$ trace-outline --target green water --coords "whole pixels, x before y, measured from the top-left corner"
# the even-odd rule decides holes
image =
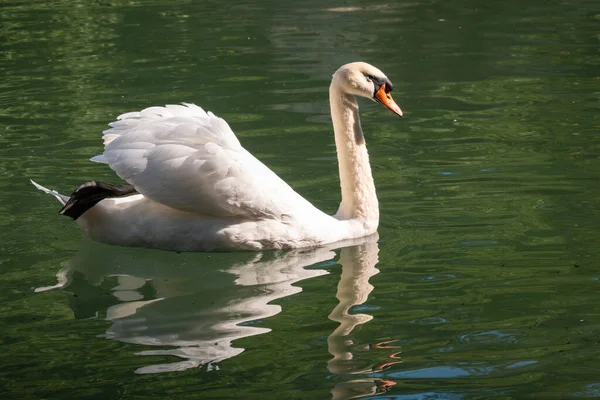
[[[358,397],[396,399],[600,398],[600,139],[600,4],[596,1],[438,1],[379,3],[363,0],[348,2],[298,2],[254,1],[239,3],[176,1],[80,1],[28,2],[0,0],[0,345],[0,397],[19,399],[198,399],[345,399]],[[342,63],[365,60],[383,69],[395,85],[394,97],[406,114],[401,120],[374,103],[361,101],[361,115],[377,186],[382,216],[379,235],[343,249],[257,254],[183,254],[105,246],[86,241],[73,222],[56,214],[60,205],[28,184],[29,178],[67,193],[80,183],[91,179],[119,182],[109,168],[86,161],[101,152],[100,133],[117,114],[150,106],[184,101],[196,103],[226,119],[246,147],[320,208],[334,213],[340,199],[326,92],[331,75]]]

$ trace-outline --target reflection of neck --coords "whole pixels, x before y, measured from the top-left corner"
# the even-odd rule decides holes
[[[330,319],[341,324],[328,338],[328,350],[334,356],[328,363],[329,372],[338,373],[359,372],[360,367],[351,362],[353,355],[348,349],[350,341],[348,337],[357,326],[369,321],[374,317],[366,314],[349,314],[350,310],[353,306],[363,304],[367,299],[373,288],[368,279],[380,271],[374,267],[378,261],[378,244],[374,242],[354,247],[342,249],[340,259],[342,266],[342,274],[338,285],[337,298],[340,302],[329,315]]]
[[[358,113],[358,104],[354,96],[343,92],[337,85],[334,80],[330,87],[330,103],[339,168],[340,182],[342,194],[342,200],[336,216],[339,220],[355,219],[371,221],[379,219],[378,203],[367,151]]]

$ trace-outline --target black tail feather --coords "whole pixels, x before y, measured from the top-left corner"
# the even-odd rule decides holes
[[[59,214],[73,218],[75,220],[79,218],[82,214],[102,200],[106,198],[116,197],[120,197],[138,193],[132,185],[114,185],[96,181],[92,181],[83,184],[77,187],[64,207],[60,210]]]

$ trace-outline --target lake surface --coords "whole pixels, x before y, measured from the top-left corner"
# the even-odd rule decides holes
[[[81,1],[27,2],[14,0],[0,3],[0,272],[0,396],[4,399],[232,399],[347,399],[354,398],[421,399],[600,398],[600,52],[600,3],[596,1],[527,1],[321,2],[250,1],[228,5],[214,1]],[[87,180],[120,181],[108,167],[87,161],[102,151],[100,132],[119,114],[155,105],[192,101],[226,119],[246,147],[317,206],[333,214],[339,202],[339,183],[327,100],[330,75],[345,62],[365,60],[381,68],[394,83],[394,97],[406,114],[402,120],[369,100],[359,103],[380,201],[380,235],[335,248],[282,252],[225,254],[175,253],[101,245],[85,239],[74,222],[57,214],[59,203],[31,187],[29,178],[66,193]]]

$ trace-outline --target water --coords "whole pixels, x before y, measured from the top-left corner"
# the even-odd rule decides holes
[[[3,2],[0,17],[0,225],[0,338],[0,394],[2,398],[123,399],[144,398],[346,399],[356,397],[406,399],[543,398],[600,397],[600,343],[599,160],[600,6],[594,1],[507,2],[443,1],[376,3],[359,0],[351,3],[253,1],[226,6],[219,2],[94,2],[61,0],[49,3]],[[334,213],[339,195],[327,100],[329,77],[340,64],[357,60],[368,61],[385,71],[395,85],[394,97],[406,114],[401,121],[376,104],[361,102],[362,122],[371,156],[382,213],[379,235],[344,248],[264,254],[182,254],[99,245],[84,239],[73,222],[57,215],[58,203],[34,190],[27,178],[67,192],[86,179],[119,182],[109,168],[86,161],[101,151],[100,133],[117,114],[143,107],[184,101],[195,102],[227,119],[245,146],[320,208]]]

